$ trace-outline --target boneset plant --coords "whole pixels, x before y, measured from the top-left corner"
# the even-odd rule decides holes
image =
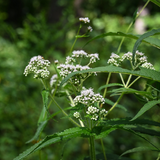
[[[41,81],[44,87],[42,92],[43,104],[43,108],[39,118],[37,131],[33,137],[28,143],[36,140],[40,141],[14,159],[15,160],[22,159],[34,152],[54,143],[63,141],[77,137],[81,137],[88,138],[89,141],[90,155],[87,159],[93,160],[104,159],[118,159],[125,160],[130,158],[124,158],[123,155],[134,152],[143,151],[157,151],[157,160],[160,159],[158,155],[160,149],[147,139],[145,135],[155,136],[160,137],[160,132],[151,128],[153,126],[160,127],[160,123],[152,120],[139,118],[139,117],[154,106],[160,103],[159,96],[160,92],[159,88],[154,87],[148,83],[148,85],[152,91],[145,90],[141,91],[131,88],[134,83],[138,81],[141,77],[152,80],[152,82],[160,82],[160,72],[156,71],[153,65],[148,60],[144,53],[137,50],[142,41],[158,48],[160,47],[158,39],[149,38],[151,35],[160,34],[160,29],[150,31],[140,36],[119,32],[115,33],[111,32],[100,35],[90,40],[90,41],[107,36],[122,36],[137,39],[132,52],[122,53],[111,53],[110,59],[106,60],[107,64],[106,66],[93,68],[91,67],[93,63],[100,59],[98,53],[94,53],[90,54],[83,50],[73,50],[75,44],[78,38],[86,37],[92,31],[92,27],[87,24],[90,23],[89,18],[80,18],[80,26],[77,33],[76,38],[64,63],[60,64],[58,60],[53,63],[56,74],[51,75],[48,69],[50,62],[39,55],[32,58],[26,67],[24,72],[25,76],[33,72],[35,78]],[[131,149],[122,154],[121,156],[111,155],[105,152],[107,148],[103,143],[103,138],[113,131],[117,131],[115,130],[120,129],[134,134],[147,141],[153,147],[139,146],[141,147]],[[51,105],[48,101],[49,99],[57,106],[64,115],[70,121],[73,123],[73,127],[47,136],[40,140],[39,137],[49,120],[59,113],[48,114],[49,110],[48,110]],[[119,105],[120,100],[126,95],[124,94],[134,94],[145,103],[139,111],[134,117],[114,118],[109,118],[109,114],[114,111],[115,107],[120,107],[125,110],[124,106]],[[97,76],[102,72],[106,72],[107,74],[106,84],[101,85],[97,91],[92,86],[88,88],[83,84],[90,76]],[[55,96],[62,93],[69,99],[68,107],[64,108],[57,103],[55,99]],[[95,140],[100,138],[102,147],[102,154],[96,154],[95,147]],[[123,83],[110,83],[110,79],[113,73],[118,73],[122,82]],[[84,35],[79,35],[81,28],[87,25],[87,31]],[[114,103],[106,97],[113,96],[118,96],[118,99]],[[46,84],[45,78],[51,77],[50,85]],[[124,62],[129,62],[130,66],[127,68],[123,68]],[[159,1],[151,1],[160,6]],[[124,74],[129,76],[127,80],[123,76]],[[139,16],[137,14],[133,21]],[[142,9],[149,3],[149,0]],[[157,93],[153,95],[153,91]],[[120,51],[120,46],[117,50]]]

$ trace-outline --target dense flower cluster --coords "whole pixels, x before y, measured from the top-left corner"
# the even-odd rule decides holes
[[[34,73],[34,78],[46,78],[48,77],[50,73],[47,68],[50,64],[50,62],[49,61],[44,59],[42,56],[38,55],[39,56],[35,56],[31,58],[29,63],[26,67],[24,71],[25,76],[26,76],[30,73]]]
[[[123,56],[121,57],[118,55],[114,53],[111,54],[110,58],[107,63],[110,64],[114,65],[115,66],[120,66],[120,64],[125,60],[129,60],[132,64],[132,60],[133,54],[130,52],[126,52],[128,53],[123,54]],[[135,54],[135,67],[133,68],[142,67],[154,70],[154,68],[152,64],[147,62],[147,57],[143,55],[145,54],[141,52],[140,52],[137,50]]]
[[[86,18],[79,18],[79,21],[81,21],[85,23],[90,23],[90,21],[88,17],[84,17]]]
[[[98,94],[100,93],[96,94],[94,93],[92,88],[86,89],[85,88],[81,91],[81,95],[76,96],[74,99],[74,104],[77,105],[79,103],[83,104],[89,107],[87,108],[86,109],[86,114],[89,115],[90,115],[91,119],[94,120],[98,120],[99,116],[101,116],[101,117],[105,115],[108,112],[104,109],[102,110],[94,106],[95,103],[105,103],[105,101],[102,95]],[[77,113],[76,111],[74,114],[74,115],[76,118],[75,114],[76,116],[79,112]]]
[[[60,70],[60,75],[62,78],[62,79],[68,76],[68,74],[72,73],[73,72],[86,70],[91,68],[88,66],[92,63],[95,63],[98,59],[99,61],[99,57],[97,53],[93,54],[89,54],[82,50],[76,50],[78,51],[73,51],[71,56],[67,56],[66,59],[65,64],[60,64],[56,67]],[[86,74],[80,74],[82,75],[77,75],[71,78],[71,80],[74,84],[78,84],[80,82],[80,78],[85,78],[86,76]],[[75,64],[78,63],[78,59],[82,60],[80,59],[82,58],[87,58],[89,59],[89,63],[87,65],[83,65],[83,66],[79,64]]]
[[[93,30],[91,26],[87,26],[89,27],[87,28],[89,32],[92,32]]]
[[[50,82],[50,86],[53,87],[53,83],[54,85],[57,81],[57,77],[58,78],[57,74],[55,74],[51,77]]]

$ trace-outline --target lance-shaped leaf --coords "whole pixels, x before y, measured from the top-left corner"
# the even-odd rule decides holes
[[[14,160],[20,160],[26,157],[32,153],[45,147],[51,144],[53,144],[57,142],[63,141],[74,137],[87,137],[92,134],[90,132],[87,128],[83,127],[77,127],[75,128],[71,128],[64,131],[63,132],[54,134],[46,137],[42,140],[31,147],[19,155],[18,157],[14,158]]]
[[[160,7],[160,0],[149,0],[158,6]]]
[[[47,119],[47,109],[48,99],[49,91],[45,90],[43,90],[41,94],[42,94],[43,106],[40,116],[38,122],[38,124],[40,124]]]
[[[101,34],[93,38],[86,43],[85,46],[92,41],[98,39],[103,38],[109,36],[113,36],[124,37],[131,38],[136,40],[140,38],[140,35],[136,35],[128,33],[118,32],[110,32],[102,34]],[[147,44],[151,45],[157,48],[160,48],[160,40],[158,38],[146,37],[147,38],[143,38],[142,41],[143,42]]]
[[[160,103],[160,100],[153,100],[155,101],[150,101],[143,106],[137,114],[133,117],[131,121],[135,120],[136,119],[142,115],[143,114],[150,109],[155,106],[155,105]]]
[[[110,65],[102,67],[98,67],[91,69],[75,72],[73,72],[63,79],[60,85],[61,86],[65,83],[72,77],[77,74],[81,74],[91,72],[89,73],[100,72],[98,73],[103,72],[110,72],[115,73],[130,74],[137,76],[140,76],[148,79],[152,79],[152,80],[160,82],[160,72],[157,71],[144,68],[141,67],[140,70],[136,71],[132,71],[127,69],[123,69],[123,68]]]
[[[139,39],[135,42],[132,53],[133,53],[132,63],[134,64],[134,60],[136,51],[137,50],[139,45],[140,45],[142,41],[148,37],[155,35],[160,34],[160,29],[154,29],[150,31],[145,33],[139,37]]]
[[[126,154],[137,152],[151,151],[158,151],[159,153],[159,150],[156,150],[156,149],[152,147],[153,148],[149,147],[135,147],[137,148],[133,148],[131,149],[126,151],[122,154],[120,155],[122,156]]]

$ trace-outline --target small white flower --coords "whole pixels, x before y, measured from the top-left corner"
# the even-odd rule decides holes
[[[57,74],[55,74],[51,77],[50,82],[50,83],[51,88],[55,82],[56,83],[58,77]]]
[[[93,30],[91,26],[87,26],[89,27],[87,28],[89,32],[92,32]]]
[[[79,50],[71,52],[73,53],[72,57],[78,57],[76,58],[81,57],[88,57],[88,54],[83,50]]]
[[[79,112],[75,112],[73,115],[74,117],[79,118],[80,117],[80,113]]]
[[[24,71],[25,76],[26,76],[30,73],[34,73],[34,78],[46,78],[48,77],[50,73],[47,69],[47,68],[50,64],[50,62],[49,61],[44,59],[43,57],[38,55],[39,56],[35,56],[31,58],[29,63],[26,67]]]
[[[93,120],[97,121],[98,117],[98,116],[99,115],[95,114],[90,118]]]
[[[147,63],[147,62],[141,65],[143,66],[140,66],[148,69],[156,70],[155,69],[151,63]]]
[[[88,17],[84,17],[86,18],[79,18],[79,21],[81,21],[85,23],[90,23],[90,21]]]
[[[90,57],[90,63],[95,63],[98,59],[99,61],[99,54],[97,53],[93,54],[89,54],[88,57]]]
[[[111,53],[110,60],[109,58],[107,63],[110,64],[114,65],[115,66],[119,66],[121,62],[121,60],[120,56],[114,53]]]
[[[57,64],[60,62],[57,60],[55,60],[54,63]]]

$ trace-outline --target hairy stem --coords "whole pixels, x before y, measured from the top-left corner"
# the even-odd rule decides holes
[[[126,85],[124,81],[123,77],[121,73],[119,73],[121,80],[125,88]]]

